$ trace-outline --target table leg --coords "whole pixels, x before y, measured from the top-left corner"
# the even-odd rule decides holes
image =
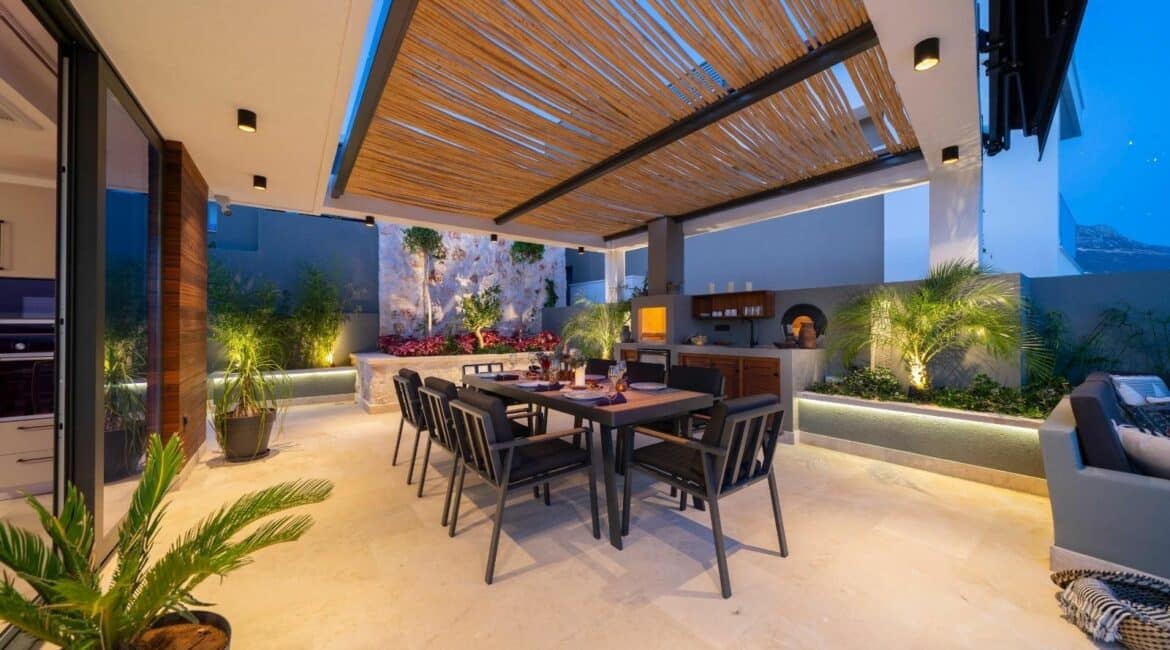
[[[618,500],[619,496],[615,478],[614,433],[612,428],[604,425],[599,427],[600,431],[602,460],[606,494],[607,524],[611,545],[618,549],[622,549],[621,521]]]

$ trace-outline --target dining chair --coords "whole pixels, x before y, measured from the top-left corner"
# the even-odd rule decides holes
[[[457,400],[450,403],[462,458],[454,493],[448,532],[453,537],[456,529],[464,479],[469,468],[495,489],[497,496],[485,576],[485,583],[492,584],[507,493],[512,490],[547,481],[552,478],[583,471],[588,473],[593,537],[600,540],[599,513],[591,437],[587,437],[586,448],[580,449],[562,439],[584,433],[586,429],[578,428],[526,437],[513,436],[514,423],[509,419],[503,402],[495,396],[460,388]]]
[[[464,364],[462,367],[462,375],[497,372],[503,372],[504,368],[503,362],[485,362],[481,363]]]
[[[450,402],[458,398],[456,384],[438,377],[427,377],[419,391],[422,414],[427,426],[428,436],[423,456],[417,496],[422,497],[432,444],[435,444],[451,453],[455,461],[449,477],[441,522],[446,527],[455,476],[458,470],[460,461],[457,442],[455,438],[450,406]]]
[[[626,378],[628,383],[646,382],[657,383],[664,383],[666,380],[666,369],[663,365],[654,363],[633,361],[629,361],[626,365]]]
[[[773,459],[783,420],[783,409],[776,394],[761,394],[721,402],[712,407],[710,420],[700,441],[640,427],[636,432],[656,438],[661,441],[635,450],[624,461],[624,483],[622,525],[623,534],[628,533],[631,501],[631,469],[644,472],[686,494],[697,496],[708,503],[723,598],[730,597],[731,591],[720,511],[721,499],[763,480],[768,482],[781,557],[787,557],[788,551],[773,463]],[[633,431],[626,433],[627,445],[632,446]]]
[[[585,374],[592,375],[607,376],[610,368],[616,364],[616,361],[611,359],[587,359],[585,367]]]
[[[407,368],[402,368],[393,378],[397,399],[400,409],[400,423],[392,461],[392,465],[396,465],[404,427],[407,422],[415,428],[415,438],[407,480],[407,484],[411,485],[420,438],[427,425],[422,417],[419,393],[419,389],[422,385],[421,377],[418,372]]]

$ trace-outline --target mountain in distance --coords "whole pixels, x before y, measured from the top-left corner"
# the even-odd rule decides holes
[[[1170,269],[1170,247],[1145,243],[1126,237],[1110,226],[1102,224],[1092,225],[1084,225],[1076,224],[1076,261],[1086,273],[1098,274],[1133,271],[1162,270]]]

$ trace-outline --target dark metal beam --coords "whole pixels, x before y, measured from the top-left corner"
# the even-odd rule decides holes
[[[922,160],[924,155],[918,148],[897,154],[885,154],[873,160],[832,172],[747,195],[689,212],[676,215],[668,216],[680,223],[728,210],[797,192],[828,183],[839,181]],[[603,236],[604,241],[611,241],[645,232],[648,228],[644,225]]]
[[[345,141],[340,163],[331,191],[332,198],[339,198],[344,192],[354,165],[388,81],[398,54],[419,0],[392,0],[373,60],[362,91],[351,128]]]
[[[517,218],[619,168],[796,84],[878,44],[878,39],[872,24],[866,23],[781,67],[740,89],[733,90],[730,94],[689,116],[672,124],[512,208],[495,218],[495,224],[502,225]]]

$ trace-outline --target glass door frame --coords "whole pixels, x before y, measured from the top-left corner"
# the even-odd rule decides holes
[[[59,511],[67,483],[77,487],[94,516],[96,558],[105,559],[114,549],[116,529],[104,517],[104,350],[105,326],[106,156],[107,94],[111,94],[122,105],[157,155],[150,156],[150,222],[148,259],[154,275],[148,286],[160,298],[162,171],[163,137],[67,0],[26,0],[26,4],[58,40],[60,53],[58,138],[59,142],[58,189],[57,368],[56,458],[57,474],[54,489],[55,511]],[[158,323],[154,323],[148,336],[152,343],[151,364],[160,358]],[[150,386],[157,396],[162,386]]]

